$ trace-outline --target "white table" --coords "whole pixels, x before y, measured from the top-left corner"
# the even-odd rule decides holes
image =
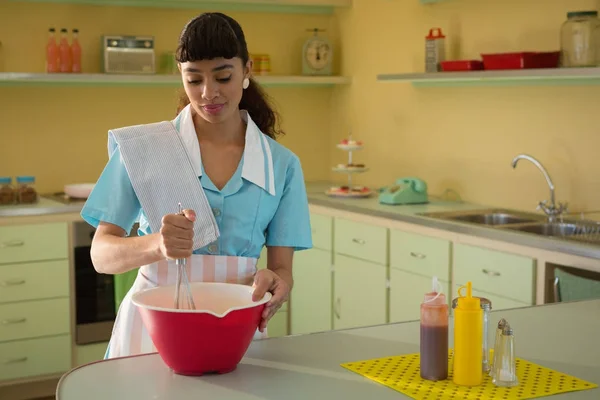
[[[364,328],[261,340],[253,342],[238,368],[229,374],[198,377],[186,377],[173,374],[156,354],[101,361],[77,368],[64,375],[57,388],[57,400],[95,400],[118,399],[136,400],[165,399],[171,400],[186,399],[236,400],[281,399],[355,399],[366,400],[407,399],[403,394],[371,381],[341,367],[340,363],[419,352],[419,322],[409,322]],[[600,385],[600,300],[558,304],[492,312],[493,324],[503,317],[514,327],[517,356]],[[600,388],[552,396],[558,400],[579,399],[600,399]]]

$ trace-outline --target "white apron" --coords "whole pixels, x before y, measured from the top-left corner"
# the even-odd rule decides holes
[[[157,351],[142,321],[138,308],[131,301],[132,295],[138,291],[159,286],[174,285],[176,278],[176,269],[175,262],[171,260],[166,260],[141,267],[132,287],[124,298],[119,308],[105,358],[113,358],[155,352]],[[252,285],[256,269],[256,258],[201,255],[193,255],[187,262],[187,274],[191,282],[205,281],[210,282],[222,282]],[[268,337],[266,331],[262,333],[257,330],[253,339],[260,339]],[[201,341],[201,331],[197,338]]]
[[[165,122],[133,126],[109,131],[109,156],[118,145],[133,188],[139,200],[152,232],[159,232],[163,215],[177,212],[177,205],[180,201],[183,208],[192,209],[196,212],[197,218],[194,224],[194,251],[216,241],[220,234],[217,224],[199,179],[193,169],[190,158],[178,132],[172,122]],[[141,266],[135,281],[120,305],[105,358],[121,357],[154,352],[157,351],[144,325],[137,307],[131,301],[132,295],[138,291],[159,286],[175,284],[177,267],[174,260],[164,260],[157,263]],[[225,282],[252,285],[256,269],[257,258],[225,256],[194,255],[187,260],[187,273],[190,281]],[[257,328],[255,339],[267,337],[266,332],[260,333]],[[198,332],[199,341],[202,333]]]

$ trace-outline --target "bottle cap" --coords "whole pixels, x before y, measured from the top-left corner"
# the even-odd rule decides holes
[[[490,300],[486,298],[477,296],[472,296],[475,298],[479,298],[480,300],[480,305],[481,309],[489,311],[492,310],[492,305],[491,300]],[[459,298],[454,298],[452,301],[452,309],[454,309],[457,307],[458,299]]]
[[[480,302],[480,298],[472,296],[472,282],[468,281],[466,286],[461,286],[458,290],[458,295],[459,295],[458,299],[457,308],[465,310],[479,310],[481,307]],[[465,288],[467,291],[466,296],[461,295],[461,290]]]
[[[16,180],[18,184],[19,183],[34,183],[35,181],[35,177],[33,176],[17,176]]]
[[[445,296],[442,292],[442,286],[439,282],[437,276],[432,277],[432,291],[425,294],[424,299],[424,303],[432,305],[442,305],[446,304]]]

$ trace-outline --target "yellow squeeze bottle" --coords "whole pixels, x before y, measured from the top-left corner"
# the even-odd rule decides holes
[[[467,282],[466,286],[462,286],[458,290],[457,306],[454,310],[454,343],[453,382],[458,385],[465,386],[476,386],[481,384],[483,380],[482,364],[483,318],[483,311],[480,306],[480,298],[472,296],[472,282]],[[467,291],[466,296],[461,295],[461,290],[466,288]]]

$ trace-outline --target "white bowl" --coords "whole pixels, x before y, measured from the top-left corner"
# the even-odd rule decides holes
[[[95,185],[94,183],[82,183],[80,184],[70,184],[64,186],[64,191],[67,196],[74,198],[80,198],[84,199],[88,198]]]

